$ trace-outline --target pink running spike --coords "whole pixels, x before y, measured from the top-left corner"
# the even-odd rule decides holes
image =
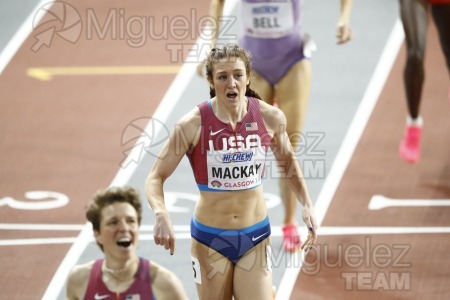
[[[282,227],[283,235],[283,246],[285,251],[292,252],[298,251],[300,248],[302,243],[298,232],[297,230],[297,226],[295,225],[286,225]]]
[[[416,126],[408,126],[408,124],[405,128],[405,133],[400,145],[399,152],[401,158],[405,161],[411,163],[417,163],[420,159],[420,146],[422,130],[422,127]]]

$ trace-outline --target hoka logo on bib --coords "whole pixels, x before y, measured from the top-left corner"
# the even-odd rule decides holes
[[[238,152],[236,153],[228,154],[224,154],[222,160],[224,163],[241,162],[251,161],[253,156],[253,152]]]

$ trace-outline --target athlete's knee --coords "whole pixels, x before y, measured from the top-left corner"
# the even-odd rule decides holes
[[[424,49],[420,47],[413,47],[410,49],[408,49],[407,54],[407,61],[409,65],[418,66],[422,66],[424,62]]]
[[[296,152],[300,150],[301,144],[303,140],[303,134],[300,127],[295,130],[291,130],[288,134],[288,137],[292,147],[293,147],[294,152]]]

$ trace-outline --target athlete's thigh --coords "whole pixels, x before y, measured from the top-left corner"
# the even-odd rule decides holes
[[[275,97],[279,107],[284,113],[287,119],[287,126],[286,130],[290,137],[292,143],[294,144],[299,142],[299,134],[301,133],[306,115],[311,84],[311,62],[307,59],[302,59],[302,60],[293,65],[288,72],[275,87]]]
[[[426,0],[399,0],[400,8],[400,15],[402,22],[405,34],[408,50],[409,51],[416,56],[418,55],[422,57],[424,53],[425,49],[427,28],[428,16],[427,7],[428,9],[428,4]]]
[[[271,257],[270,238],[263,241],[247,252],[238,262],[235,267],[234,274],[234,298],[237,300],[259,300],[272,299],[272,274]]]
[[[443,50],[446,59],[448,71],[450,74],[450,3],[439,5],[432,5],[432,11],[433,17],[439,36],[442,50]]]
[[[193,239],[191,240],[191,248],[192,266],[198,295],[200,300],[219,299],[228,300],[232,300],[233,280],[233,265],[229,260],[219,253]]]
[[[263,77],[257,72],[253,71],[251,76],[250,83],[250,87],[263,99],[260,99],[266,102],[266,103],[273,104],[273,86]]]

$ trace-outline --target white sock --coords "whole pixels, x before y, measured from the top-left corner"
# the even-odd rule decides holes
[[[416,118],[415,119],[411,118],[412,117],[408,115],[406,121],[406,123],[408,126],[421,127],[423,126],[423,118],[420,116],[419,116]]]

